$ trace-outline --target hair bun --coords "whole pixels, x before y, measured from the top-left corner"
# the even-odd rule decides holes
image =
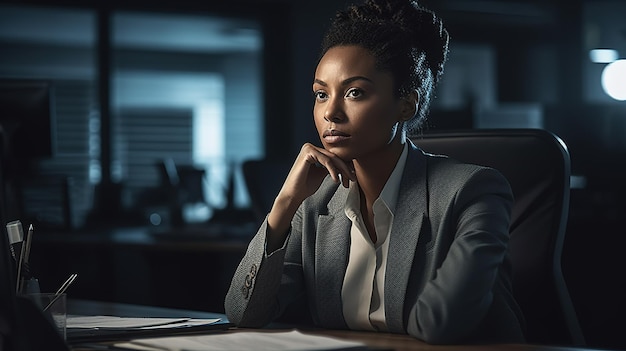
[[[411,4],[418,11],[413,11],[415,15],[410,26],[410,30],[413,34],[413,45],[421,51],[425,51],[426,59],[435,79],[438,80],[443,72],[444,66],[447,59],[449,48],[449,35],[440,18],[432,11],[420,6],[417,1],[412,0]]]
[[[418,52],[424,52],[430,69],[436,81],[441,76],[448,53],[449,34],[445,28],[441,19],[432,11],[420,5],[417,0],[366,0],[362,7],[352,7],[349,11],[339,14],[336,19],[340,21],[355,20],[372,23],[381,26],[390,26],[397,27],[399,35],[404,36]]]

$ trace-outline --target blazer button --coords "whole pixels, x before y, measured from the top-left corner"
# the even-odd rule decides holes
[[[247,299],[249,295],[249,289],[247,287],[243,286],[241,289],[242,293],[244,297],[245,298]]]
[[[245,286],[246,288],[250,288],[252,285],[252,278],[250,274],[248,274],[247,276],[246,274],[245,282]]]
[[[250,271],[250,275],[253,279],[255,277],[257,272],[257,268],[256,264],[253,264],[251,267]]]

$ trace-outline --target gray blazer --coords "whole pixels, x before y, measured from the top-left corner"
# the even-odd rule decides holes
[[[441,156],[429,155],[411,144],[399,190],[398,201],[392,227],[385,281],[384,304],[388,329],[395,333],[407,333],[429,343],[487,342],[523,342],[523,317],[512,295],[510,264],[508,254],[509,225],[512,194],[508,183],[502,175],[493,169],[466,164]],[[225,300],[225,311],[230,321],[242,327],[262,327],[275,320],[294,301],[303,297],[315,325],[327,328],[348,329],[343,316],[341,290],[349,256],[351,222],[343,212],[348,191],[327,177],[317,192],[303,202],[293,219],[290,232],[284,247],[267,255],[265,251],[267,219],[262,224],[249,246],[235,273]]]

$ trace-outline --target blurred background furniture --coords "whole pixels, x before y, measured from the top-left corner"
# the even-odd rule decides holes
[[[19,212],[19,218],[25,223],[31,224],[39,230],[61,230],[68,231],[72,229],[72,217],[71,196],[72,178],[62,175],[46,175],[44,176],[36,176],[24,177],[16,181],[16,185],[17,197],[16,201]]]
[[[52,105],[54,88],[48,80],[20,79],[1,78],[0,83],[0,144],[0,169],[2,173],[0,183],[4,220],[14,220],[20,218],[22,213],[19,207],[21,186],[27,179],[35,178],[37,171],[33,165],[37,161],[52,157],[55,153],[56,145],[53,136],[55,132],[55,114]]]
[[[247,160],[242,165],[242,169],[252,208],[255,217],[258,222],[262,222],[271,209],[275,198],[284,182],[294,160],[280,159],[259,159],[257,160]]]
[[[437,154],[444,154],[461,161],[492,167],[500,171],[510,182],[515,200],[512,210],[510,233],[510,246],[513,269],[514,294],[526,318],[527,340],[532,343],[572,345],[584,346],[585,342],[570,295],[562,274],[561,259],[569,208],[570,184],[570,156],[566,145],[557,135],[542,129],[479,129],[447,132],[426,132],[421,135],[412,137],[412,141],[426,152]]]
[[[205,169],[187,164],[177,164],[172,158],[167,158],[159,161],[158,166],[160,178],[160,190],[165,192],[165,199],[169,208],[169,221],[172,226],[181,226],[185,224],[183,212],[183,207],[188,204],[203,204],[209,206],[205,194],[204,186],[207,180],[207,174]]]

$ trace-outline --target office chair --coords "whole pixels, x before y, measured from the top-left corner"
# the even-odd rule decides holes
[[[561,258],[569,207],[569,195],[570,159],[568,149],[562,140],[551,132],[539,129],[485,129],[442,132],[428,132],[410,139],[427,153],[442,154],[461,161],[491,167],[500,171],[508,180],[512,188],[515,200],[513,205],[510,229],[510,248],[513,271],[513,284],[514,294],[525,316],[527,341],[531,343],[571,345],[584,346],[585,342],[561,269]]]
[[[253,160],[245,160],[242,165],[242,170],[245,182],[251,202],[251,206],[255,217],[258,222],[262,222],[271,209],[273,202],[281,187],[292,165],[293,160],[279,159],[257,159]]]
[[[207,177],[206,170],[192,165],[185,165],[177,164],[172,158],[166,158],[159,161],[157,165],[160,181],[160,189],[163,191],[169,206],[169,218],[172,225],[177,226],[185,224],[183,216],[183,206],[187,204],[209,204],[205,196],[204,186]]]

